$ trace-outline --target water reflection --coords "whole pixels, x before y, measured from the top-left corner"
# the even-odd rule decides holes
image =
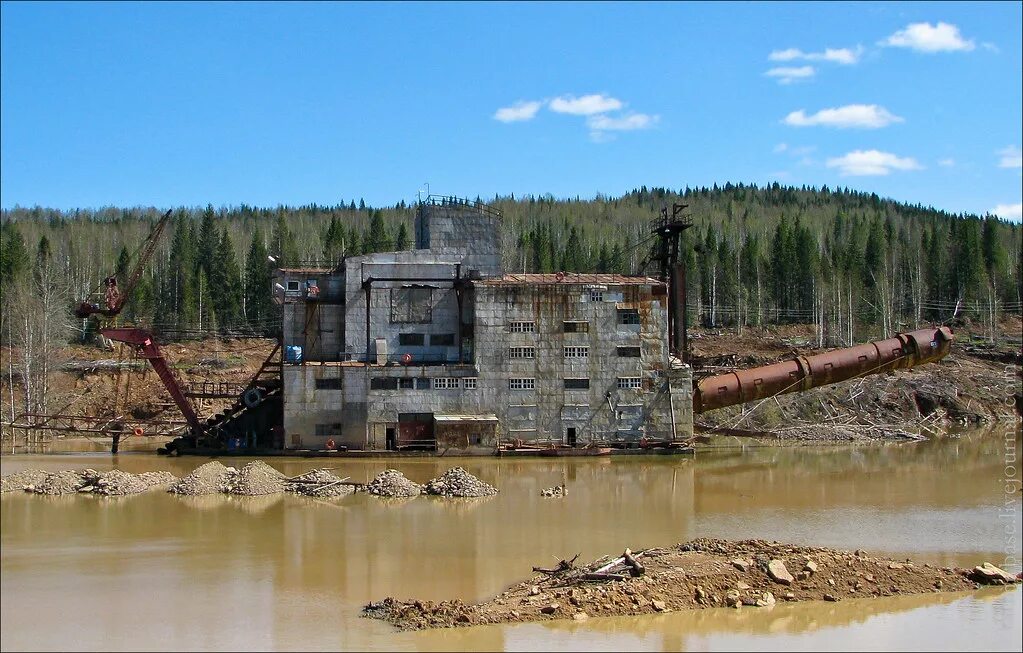
[[[0,498],[2,648],[138,648],[429,649],[630,648],[657,649],[827,646],[850,641],[875,648],[863,633],[922,618],[924,631],[942,633],[947,623],[977,630],[975,622],[1019,613],[1019,592],[979,599],[940,595],[822,604],[779,605],[773,610],[705,611],[661,616],[399,634],[386,624],[359,617],[362,604],[385,597],[477,600],[499,592],[537,566],[580,553],[583,560],[630,547],[660,546],[699,536],[759,538],[856,548],[939,563],[965,565],[1004,557],[1005,533],[996,513],[1003,505],[1003,442],[996,436],[973,436],[903,446],[769,449],[711,452],[694,458],[330,460],[336,474],[363,483],[389,467],[422,484],[457,464],[502,490],[495,498],[453,500],[430,497],[394,500],[357,494],[335,500],[290,495],[181,497],[160,491],[119,499],[88,496],[46,497],[9,493]],[[0,457],[3,474],[23,468],[166,469],[182,477],[204,459],[93,455]],[[290,476],[324,465],[321,460],[283,459],[270,462]],[[538,490],[565,482],[569,491],[564,499],[542,498]],[[1004,634],[980,635],[977,641],[998,648]],[[162,612],[136,617],[139,607],[157,601]],[[1022,539],[1018,518],[1014,524],[1016,556]],[[235,458],[223,462],[239,468],[251,459]],[[1010,499],[1017,516],[1021,506],[1018,493]],[[1019,618],[1008,632],[1020,636]]]

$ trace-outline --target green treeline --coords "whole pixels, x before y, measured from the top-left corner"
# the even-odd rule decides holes
[[[989,216],[958,215],[845,189],[726,185],[691,189],[639,188],[619,198],[557,199],[551,196],[498,196],[487,203],[503,212],[502,246],[505,269],[510,272],[590,271],[656,275],[650,224],[663,206],[685,202],[695,225],[685,232],[681,256],[687,272],[690,321],[712,327],[735,327],[783,322],[817,323],[821,339],[837,344],[928,323],[967,319],[993,324],[1002,313],[1021,311],[1021,226]],[[174,337],[206,333],[273,334],[278,327],[278,312],[269,295],[274,266],[335,267],[345,256],[411,248],[415,204],[376,208],[352,200],[331,206],[179,208],[127,307],[125,317]],[[65,285],[71,298],[83,298],[96,291],[100,280],[114,271],[123,278],[134,265],[134,253],[163,211],[147,208],[60,211],[36,207],[3,210],[0,249],[0,286],[6,306],[11,288],[26,284],[44,239],[53,282]]]

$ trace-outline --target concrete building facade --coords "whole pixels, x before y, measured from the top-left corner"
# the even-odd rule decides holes
[[[491,453],[503,442],[570,445],[634,446],[642,440],[684,439],[692,435],[692,380],[689,368],[670,358],[667,343],[667,286],[657,279],[604,274],[504,274],[501,268],[500,213],[484,204],[434,196],[416,208],[416,250],[349,257],[335,270],[282,269],[277,272],[275,298],[283,304],[283,343],[289,355],[283,368],[285,449],[420,450],[455,453]]]

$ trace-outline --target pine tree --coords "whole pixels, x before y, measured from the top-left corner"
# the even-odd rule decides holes
[[[211,266],[215,256],[218,239],[217,228],[215,222],[215,213],[212,205],[207,205],[201,216],[196,249],[196,262],[197,270],[200,268],[206,272],[207,280],[211,277],[212,270]]]
[[[257,228],[253,235],[247,255],[245,266],[244,311],[248,324],[259,332],[265,332],[269,326],[268,322],[274,313],[271,288],[272,278],[272,273],[263,239],[262,232]]]
[[[242,317],[243,287],[239,267],[232,243],[226,227],[219,236],[210,278],[212,302],[222,327],[233,328],[240,324]]]
[[[29,257],[21,234],[14,223],[10,221],[3,221],[0,225],[0,295],[7,295],[21,274],[28,266]]]
[[[300,261],[300,257],[296,241],[287,224],[285,211],[278,209],[277,218],[270,238],[270,254],[274,256],[278,267],[289,265],[294,266]]]
[[[579,272],[585,270],[585,262],[579,235],[577,229],[573,226],[570,230],[570,234],[564,251],[562,257],[562,268],[564,271]]]
[[[374,210],[371,218],[369,227],[364,238],[366,253],[387,251],[391,242],[383,218],[382,211]]]
[[[399,225],[395,239],[395,251],[405,251],[410,249],[410,238],[407,225],[404,221]]]
[[[339,265],[344,255],[344,226],[332,214],[330,222],[322,239],[323,243],[323,256],[330,268]]]

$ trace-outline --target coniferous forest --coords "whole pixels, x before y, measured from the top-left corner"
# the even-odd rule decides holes
[[[639,188],[620,197],[557,199],[551,196],[500,196],[482,200],[502,211],[504,265],[508,272],[608,272],[657,275],[657,268],[649,260],[654,243],[650,226],[662,207],[685,202],[695,225],[684,234],[683,260],[686,265],[690,323],[720,328],[799,322],[817,324],[821,344],[845,344],[923,324],[969,320],[994,327],[1001,314],[1021,312],[1021,226],[989,216],[959,215],[843,189],[725,184],[708,188]],[[333,205],[178,208],[123,315],[126,321],[153,328],[164,340],[213,334],[273,336],[280,325],[271,296],[272,256],[280,266],[333,267],[348,255],[413,248],[414,203],[375,208],[352,198]],[[135,262],[136,251],[166,208],[111,208],[66,211],[18,207],[3,211],[0,245],[0,286],[3,306],[0,339],[23,348],[86,340],[93,325],[70,317],[73,303],[97,291],[102,278],[116,272],[122,279]]]

